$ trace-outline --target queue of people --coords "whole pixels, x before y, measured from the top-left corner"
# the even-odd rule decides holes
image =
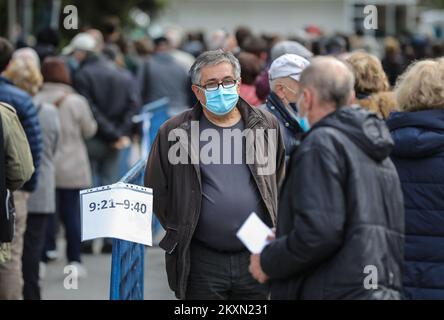
[[[112,184],[120,178],[120,166],[125,151],[140,140],[141,130],[131,122],[143,105],[164,97],[169,99],[168,120],[160,127],[150,151],[143,184],[153,189],[155,214],[166,232],[159,244],[164,251],[168,284],[180,299],[444,299],[444,283],[441,276],[444,266],[441,244],[443,238],[444,180],[441,170],[444,148],[443,128],[444,110],[444,58],[406,54],[402,49],[410,44],[386,38],[386,52],[382,59],[361,49],[356,37],[318,35],[305,39],[259,36],[243,26],[232,33],[218,29],[206,39],[202,34],[189,33],[182,42],[173,29],[156,38],[131,41],[101,33],[98,29],[86,29],[76,35],[59,53],[57,35],[45,28],[36,47],[15,49],[7,39],[0,38],[0,143],[4,144],[0,156],[0,200],[7,204],[0,211],[0,299],[41,299],[40,281],[44,276],[45,264],[57,257],[57,234],[60,227],[64,229],[67,265],[76,266],[80,277],[88,277],[82,255],[95,252],[93,242],[81,243],[79,190],[93,186]],[[235,234],[253,211],[273,232],[261,254],[251,254]],[[112,243],[106,238],[101,253],[111,253]]]
[[[360,51],[341,56],[322,56],[307,59],[291,53],[285,53],[272,62],[268,70],[271,92],[265,105],[259,108],[247,104],[242,97],[240,63],[234,55],[222,50],[201,53],[190,70],[191,87],[198,101],[193,109],[170,119],[161,127],[151,151],[145,175],[145,185],[154,189],[154,210],[167,232],[160,245],[165,251],[166,267],[170,287],[179,299],[366,299],[387,300],[410,299],[443,299],[440,272],[444,262],[440,254],[442,202],[442,180],[439,173],[442,149],[443,81],[443,60],[425,60],[413,64],[399,78],[392,92],[380,60],[373,55]],[[232,145],[223,140],[241,131],[258,129],[267,131],[268,161],[274,162],[273,171],[258,175],[258,162],[248,163],[250,144],[257,146],[257,134],[250,140],[237,140],[247,145],[233,150],[243,161],[237,162],[223,155]],[[235,234],[253,211],[267,225],[276,230],[261,253],[251,255]],[[182,139],[189,138],[193,125],[197,125],[200,141],[194,148],[186,149]],[[177,142],[184,149],[182,162],[177,163],[171,156]],[[217,155],[208,162],[207,153]],[[246,255],[250,255],[250,264],[245,263]],[[241,166],[249,168],[243,176]],[[206,141],[217,143],[209,147]]]

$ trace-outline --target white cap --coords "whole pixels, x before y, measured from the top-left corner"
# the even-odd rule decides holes
[[[90,51],[94,51],[96,47],[96,41],[93,36],[87,33],[79,33],[72,39],[69,45],[64,48],[63,47],[62,54],[64,55],[68,55],[75,51],[75,50]]]
[[[301,44],[295,41],[291,41],[285,40],[287,41],[281,41],[276,44],[272,47],[270,55],[271,57],[271,61],[273,61],[285,54],[294,54],[298,55],[307,59],[311,58],[314,54],[311,52],[305,47]]]
[[[306,59],[300,56],[293,54],[285,54],[274,60],[270,67],[269,72],[269,79],[274,80],[278,78],[290,77],[298,82],[303,71],[303,70],[309,66],[310,62]]]

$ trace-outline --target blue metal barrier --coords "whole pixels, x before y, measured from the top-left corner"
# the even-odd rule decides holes
[[[152,144],[159,128],[169,117],[168,112],[169,98],[162,98],[146,105],[142,109],[140,114],[133,117],[133,122],[138,123],[142,122],[141,156],[142,159],[148,157],[149,151]],[[154,236],[160,232],[162,228],[159,221],[158,221],[157,217],[153,216],[153,225],[152,227]]]
[[[110,300],[143,300],[144,284],[144,245],[118,239],[113,239],[112,254],[111,279],[110,288]],[[120,181],[138,185],[143,185],[143,177],[146,164],[146,159],[137,162]]]
[[[144,245],[117,239],[113,239],[110,291],[110,300],[142,300],[144,291]],[[168,99],[161,99],[143,107],[141,113],[133,118],[133,123],[142,122],[143,126],[142,147],[141,159],[122,177],[121,182],[139,185],[143,185],[143,177],[146,165],[147,158],[151,145],[158,130],[161,124],[168,119],[167,109],[169,101]],[[155,234],[157,228],[156,219],[153,215],[154,226],[153,235]]]
[[[147,157],[149,152],[150,147],[159,128],[162,123],[166,121],[169,117],[167,111],[169,100],[168,98],[163,98],[148,104],[143,107],[141,113],[133,117],[133,122],[138,123],[142,122],[142,130],[141,153],[141,157],[142,159]]]

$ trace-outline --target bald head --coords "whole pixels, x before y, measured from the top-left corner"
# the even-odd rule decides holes
[[[310,66],[305,69],[300,78],[300,84],[304,87],[311,88],[315,91],[319,104],[334,104],[335,108],[338,108],[347,105],[353,95],[354,85],[354,75],[348,66],[338,59],[331,57],[318,57],[311,60]]]

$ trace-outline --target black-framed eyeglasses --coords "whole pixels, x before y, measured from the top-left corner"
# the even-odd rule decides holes
[[[202,86],[200,85],[195,85],[206,90],[207,91],[214,91],[218,90],[220,85],[222,85],[223,88],[228,89],[232,88],[237,84],[238,80],[234,79],[224,79],[223,81],[219,82],[210,82]]]

